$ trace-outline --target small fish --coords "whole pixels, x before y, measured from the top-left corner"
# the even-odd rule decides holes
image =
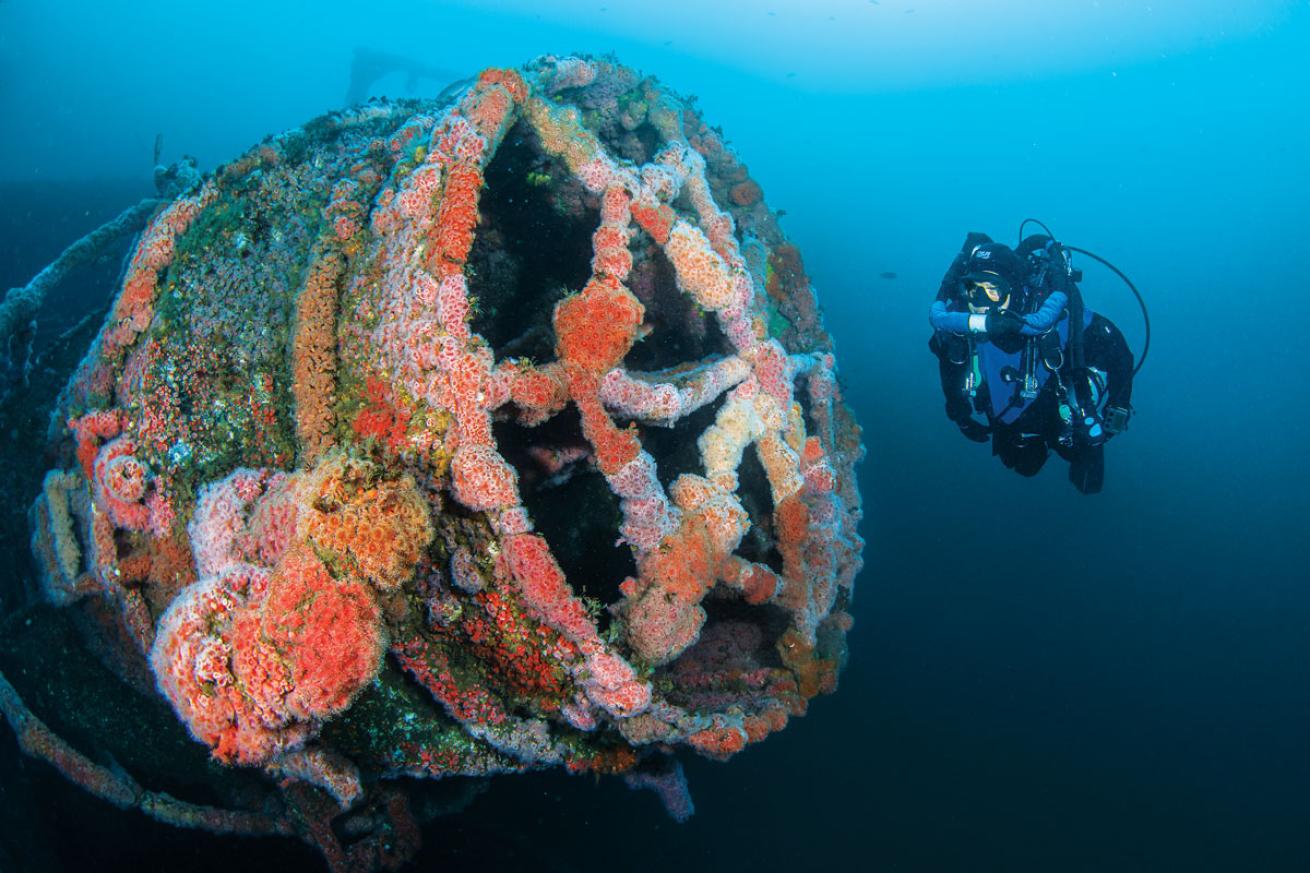
[[[880,278],[887,280],[893,280],[898,278],[898,274],[893,271],[884,271],[879,274]]]

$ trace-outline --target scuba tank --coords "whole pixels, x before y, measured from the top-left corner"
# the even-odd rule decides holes
[[[1079,285],[1084,273],[1074,266],[1072,255],[1078,253],[1093,258],[1116,274],[1132,292],[1142,312],[1145,329],[1143,348],[1132,371],[1133,378],[1142,368],[1149,351],[1150,339],[1149,313],[1141,294],[1129,278],[1109,261],[1085,249],[1060,243],[1048,227],[1036,219],[1027,218],[1020,225],[1018,251],[1027,257],[1038,285],[1045,288],[1047,294],[1057,289],[1067,295],[1067,314],[1073,326],[1082,323],[1085,309]],[[1057,393],[1061,395],[1060,414],[1072,441],[1072,433],[1079,432],[1083,439],[1094,445],[1126,429],[1132,409],[1107,405],[1106,375],[1103,371],[1088,367],[1085,360],[1083,330],[1070,330],[1069,354],[1072,385],[1064,385],[1064,379],[1057,377]],[[1046,232],[1023,239],[1024,229],[1031,222]]]
[[[1131,279],[1108,260],[1088,250],[1059,242],[1045,224],[1035,218],[1026,218],[1021,222],[1018,235],[1020,240],[1017,251],[1028,256],[1031,261],[1035,258],[1046,258],[1059,270],[1061,266],[1068,283],[1074,293],[1070,295],[1071,316],[1075,302],[1080,311],[1083,305],[1077,285],[1083,280],[1083,272],[1073,266],[1072,254],[1077,253],[1091,258],[1112,271],[1130,290],[1137,302],[1142,314],[1144,326],[1144,343],[1132,373],[1134,377],[1141,371],[1149,352],[1151,333],[1149,313],[1143,297]],[[1031,223],[1045,231],[1045,236],[1035,235],[1025,240],[1023,236],[1025,227]],[[1074,361],[1076,366],[1081,364],[1081,358]],[[1081,338],[1077,344],[1081,355]]]

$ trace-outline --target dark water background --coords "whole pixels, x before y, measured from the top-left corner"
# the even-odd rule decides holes
[[[621,48],[621,58],[699,95],[708,122],[722,124],[804,253],[836,340],[847,397],[865,428],[866,569],[858,585],[850,660],[837,695],[814,702],[809,716],[725,765],[686,760],[698,815],[681,827],[665,819],[653,795],[553,774],[501,780],[460,819],[428,831],[420,869],[667,870],[1310,870],[1310,593],[1307,589],[1307,294],[1310,290],[1310,3],[1269,3],[1256,24],[1129,51],[1133,33],[1087,35],[1103,51],[1064,65],[1049,33],[999,41],[952,69],[915,76],[855,65],[867,81],[821,80],[831,69],[805,67],[808,44],[773,65],[713,59],[704,49],[564,22],[498,17],[463,4],[453,13],[472,37],[442,44],[440,61],[458,70],[519,61],[544,50]],[[223,13],[142,26],[146,12],[71,4],[85,16],[11,0],[0,3],[0,288],[22,283],[71,240],[149,191],[150,143],[163,126],[170,158],[189,150],[209,166],[328,107],[342,87],[351,34],[339,25],[317,40],[256,34],[257,12],[243,7],[244,29]],[[1029,213],[1126,270],[1148,296],[1155,332],[1150,361],[1136,386],[1133,428],[1109,447],[1106,492],[1081,498],[1055,461],[1034,481],[1013,476],[946,422],[927,341],[926,305],[966,230],[984,230],[1008,241]],[[57,781],[43,765],[18,761],[6,730],[0,753],[0,846],[41,842],[49,862],[66,868],[225,870],[240,861],[293,870],[316,862],[290,842],[226,843],[115,812]],[[1090,264],[1084,294],[1140,345],[1141,324],[1128,291]],[[106,64],[102,78],[75,63],[103,25],[142,38],[86,60]],[[98,79],[158,88],[112,98]],[[293,4],[271,17],[286,26],[309,15],[309,4]],[[423,51],[410,27],[394,39],[414,56]],[[187,33],[198,60],[177,68]],[[305,75],[288,74],[287,57],[304,64]],[[372,45],[389,45],[373,18]]]

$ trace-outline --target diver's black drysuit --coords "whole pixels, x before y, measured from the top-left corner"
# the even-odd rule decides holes
[[[1026,255],[1030,268],[1019,308],[1025,313],[1035,312],[1057,290],[1070,301],[1057,326],[1035,337],[1020,334],[976,336],[938,329],[928,345],[938,359],[947,416],[958,425],[965,436],[977,442],[992,441],[993,453],[1009,468],[1024,476],[1033,476],[1043,467],[1052,449],[1070,464],[1070,480],[1083,494],[1100,491],[1104,474],[1104,440],[1118,431],[1105,431],[1105,438],[1089,439],[1088,428],[1101,426],[1095,409],[1122,410],[1125,420],[1131,407],[1133,355],[1120,331],[1109,319],[1083,310],[1078,289],[1065,270],[1032,255],[1033,244],[1029,240],[1018,250]],[[952,311],[968,311],[959,291],[968,252],[986,236],[972,233],[940,285],[937,300]],[[1040,385],[1034,398],[1021,397],[1022,382],[1029,356],[1036,356],[1031,369]],[[1080,408],[1097,418],[1094,425],[1080,421]],[[1074,338],[1070,325],[1078,320],[1084,325],[1081,334]],[[1083,367],[1074,365],[1079,356]]]

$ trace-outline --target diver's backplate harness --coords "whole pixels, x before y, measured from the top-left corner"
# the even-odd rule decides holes
[[[1038,374],[1038,367],[1045,367],[1054,381],[1056,394],[1060,402],[1060,416],[1068,426],[1070,445],[1072,441],[1073,413],[1068,401],[1069,393],[1061,374],[1065,359],[1058,329],[1058,321],[1069,316],[1062,312],[1054,322],[1039,334],[1025,338],[1021,353],[1019,368],[1005,366],[1000,374],[1003,381],[1014,386],[1012,396],[1006,406],[992,417],[1000,419],[1013,408],[1025,405],[1038,397],[1043,383]],[[963,389],[975,413],[985,415],[990,405],[990,385],[986,384],[980,359],[978,339],[983,332],[980,328],[963,335],[965,355],[962,360],[950,360],[953,364],[966,366]],[[1104,398],[1104,375],[1097,371],[1100,376],[1100,390],[1095,393]]]

